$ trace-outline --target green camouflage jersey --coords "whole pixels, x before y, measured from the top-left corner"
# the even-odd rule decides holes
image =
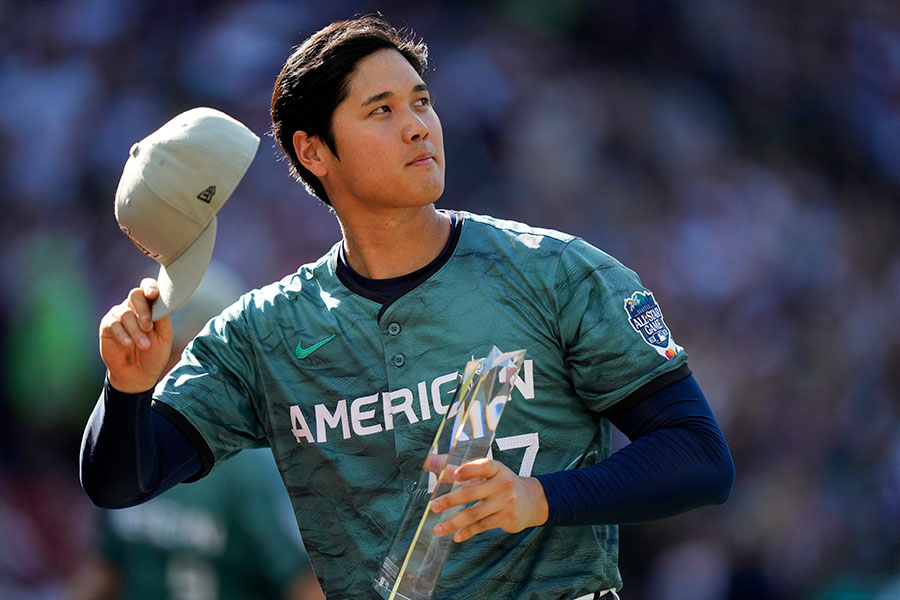
[[[336,270],[340,243],[318,261],[277,283],[249,293],[209,324],[187,350],[180,364],[157,388],[155,398],[182,414],[198,432],[209,465],[244,447],[272,445],[312,562],[329,599],[378,598],[372,585],[395,534],[408,496],[417,481],[427,452],[467,360],[485,356],[495,344],[501,351],[528,350],[492,447],[493,457],[524,476],[587,466],[606,458],[610,451],[610,424],[600,413],[654,379],[683,366],[688,356],[673,342],[655,299],[632,271],[583,240],[562,233],[460,212],[450,251],[414,288],[387,305],[357,290]],[[452,548],[434,597],[440,599],[566,599],[619,586],[616,526],[533,527],[515,535],[492,529]]]
[[[268,600],[282,597],[285,585],[309,571],[309,564],[275,465],[269,450],[253,450],[227,461],[211,475],[196,483],[178,486],[143,504],[126,509],[103,512],[98,533],[98,551],[103,558],[114,565],[120,582],[120,597],[135,600]]]

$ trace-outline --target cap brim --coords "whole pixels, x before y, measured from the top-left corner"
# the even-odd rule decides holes
[[[169,315],[185,304],[198,287],[210,262],[215,244],[217,225],[217,218],[213,217],[208,226],[187,250],[167,266],[161,266],[158,277],[159,295],[152,305],[152,318],[154,322]]]

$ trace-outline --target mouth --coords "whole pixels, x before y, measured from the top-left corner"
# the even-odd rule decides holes
[[[407,166],[422,166],[431,164],[435,161],[433,153],[425,153],[417,156],[407,163]]]

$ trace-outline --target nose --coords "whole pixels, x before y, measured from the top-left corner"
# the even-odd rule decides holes
[[[423,140],[427,139],[430,132],[428,125],[420,116],[414,112],[411,112],[409,121],[406,128],[405,140],[406,139],[411,142],[423,141]]]

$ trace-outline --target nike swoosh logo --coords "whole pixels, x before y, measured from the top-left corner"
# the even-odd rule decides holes
[[[307,348],[302,348],[302,339],[298,344],[296,348],[296,355],[298,359],[304,359],[321,347],[334,338],[335,334],[318,342]]]

